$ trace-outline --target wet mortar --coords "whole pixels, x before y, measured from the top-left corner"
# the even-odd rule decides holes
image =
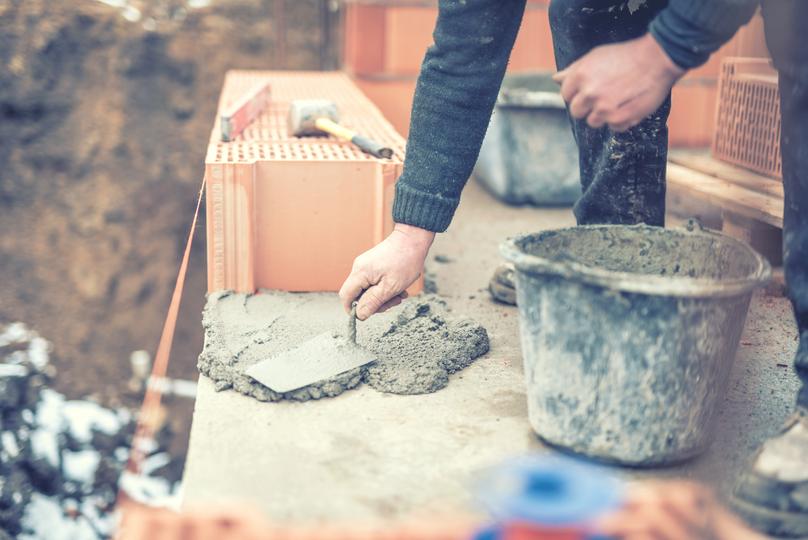
[[[343,326],[344,320],[341,315],[337,319],[332,311],[341,309],[335,304],[327,310],[319,306],[333,304],[333,295],[314,293],[304,295],[271,291],[264,291],[255,295],[220,292],[210,294],[203,315],[205,345],[197,363],[200,372],[212,379],[217,391],[230,389],[262,401],[278,401],[284,399],[302,401],[336,396],[365,382],[378,391],[397,394],[419,394],[435,392],[448,384],[450,375],[468,366],[490,349],[486,329],[471,319],[451,316],[445,303],[435,295],[425,295],[409,300],[393,313],[376,316],[360,325],[356,342],[377,355],[375,362],[292,392],[278,393],[262,385],[245,374],[246,369],[257,362],[298,346],[323,331]]]

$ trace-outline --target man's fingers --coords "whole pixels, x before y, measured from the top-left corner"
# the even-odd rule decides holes
[[[377,312],[377,313],[381,313],[386,311],[393,307],[397,306],[404,300],[408,298],[409,296],[408,292],[405,290],[381,306]]]
[[[346,312],[350,313],[352,303],[360,296],[365,289],[372,285],[365,272],[361,271],[353,271],[346,280],[342,286],[338,294],[342,304]]]
[[[571,115],[575,118],[585,118],[592,112],[595,99],[590,95],[583,92],[578,92],[569,104],[569,110]]]
[[[626,131],[641,121],[642,117],[636,119],[630,106],[622,106],[613,113],[609,115],[606,119],[610,129],[614,132],[620,133]]]
[[[623,102],[613,113],[608,116],[606,120],[611,130],[617,132],[623,132],[635,126],[644,120],[647,116],[655,111],[657,106],[654,100],[646,95],[637,95]]]
[[[402,295],[397,295],[385,303],[378,309],[376,313],[382,313],[400,304],[403,300]]]
[[[559,84],[559,85],[563,83],[564,79],[566,78],[568,74],[568,70],[564,69],[555,73],[552,77],[553,81]]]
[[[586,117],[587,124],[591,127],[597,129],[603,127],[606,123],[606,113],[596,109],[595,109]]]
[[[579,82],[576,73],[570,73],[565,75],[561,85],[560,94],[566,103],[571,103],[579,90]]]
[[[398,296],[398,291],[387,290],[381,283],[371,287],[364,292],[358,302],[357,309],[357,318],[360,320],[365,320],[376,312],[389,301]]]
[[[616,133],[622,133],[627,131],[639,123],[638,121],[623,121],[625,122],[615,123],[609,122],[609,126],[610,130]]]

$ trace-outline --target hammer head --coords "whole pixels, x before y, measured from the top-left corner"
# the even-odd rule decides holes
[[[322,133],[315,125],[316,120],[320,118],[325,118],[329,119],[335,123],[339,121],[337,106],[334,102],[326,100],[293,100],[290,105],[288,120],[288,132],[295,136],[313,135]]]

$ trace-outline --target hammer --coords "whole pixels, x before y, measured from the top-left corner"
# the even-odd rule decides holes
[[[392,158],[393,150],[355,132],[339,124],[338,108],[334,102],[326,100],[295,100],[291,102],[288,119],[288,131],[295,136],[315,135],[328,133],[342,140],[349,141],[365,152],[379,158]]]

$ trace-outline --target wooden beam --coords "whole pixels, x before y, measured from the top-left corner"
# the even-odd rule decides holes
[[[669,161],[667,171],[667,179],[670,184],[681,187],[694,196],[702,198],[715,205],[734,214],[766,223],[779,228],[783,227],[783,197],[767,193],[762,193],[730,181],[703,173]]]
[[[708,175],[726,180],[755,191],[768,194],[782,199],[784,195],[783,184],[781,180],[761,175],[752,171],[726,163],[714,158],[705,150],[692,151],[684,150],[676,150],[669,153],[669,161]]]

